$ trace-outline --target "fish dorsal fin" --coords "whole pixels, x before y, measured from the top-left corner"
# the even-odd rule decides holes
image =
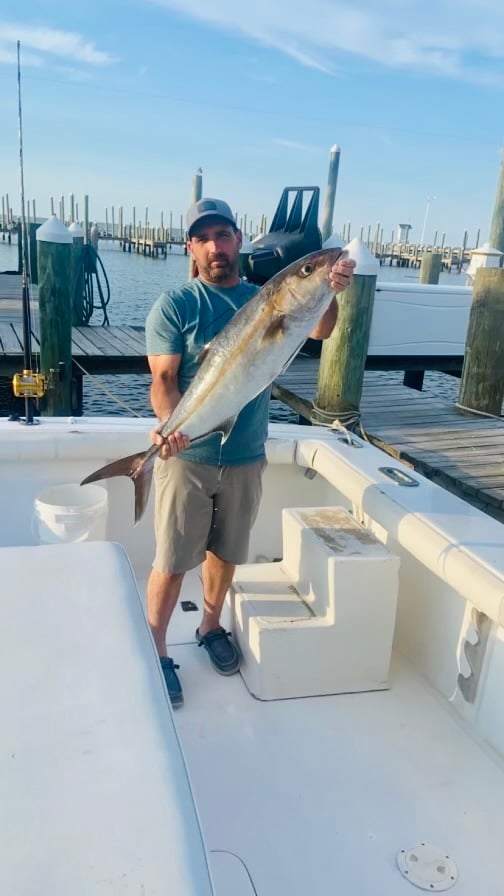
[[[284,336],[287,328],[286,322],[287,318],[287,314],[280,314],[273,318],[264,332],[262,339],[263,342],[276,342]]]

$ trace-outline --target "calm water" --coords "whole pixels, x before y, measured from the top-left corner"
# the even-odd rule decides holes
[[[109,280],[111,297],[108,307],[110,325],[130,325],[143,326],[150,307],[161,292],[187,282],[189,261],[181,249],[173,249],[166,259],[145,258],[140,255],[123,253],[117,245],[108,245],[102,241],[98,250]],[[150,379],[148,375],[123,375],[119,376],[100,376],[98,380],[87,375],[84,380],[84,415],[124,415],[132,412],[145,416],[152,416],[148,395]],[[426,372],[424,383],[424,392],[441,396],[450,401],[455,401],[458,395],[459,381],[452,377],[433,372]],[[416,282],[419,270],[387,266],[380,269],[379,280],[389,281]],[[0,239],[0,270],[17,269],[17,247],[8,245]],[[271,418],[275,420],[297,420],[297,416],[278,402],[271,402]],[[402,384],[403,372],[372,372],[365,376]],[[465,275],[442,273],[440,283],[465,283]],[[100,324],[102,320],[101,312],[95,311],[92,318],[92,324]],[[115,397],[128,406],[118,404]]]

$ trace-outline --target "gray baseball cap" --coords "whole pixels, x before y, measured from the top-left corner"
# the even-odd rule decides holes
[[[187,213],[186,219],[187,233],[191,237],[191,231],[197,223],[205,217],[216,216],[225,219],[236,228],[236,224],[234,216],[230,207],[227,203],[221,200],[210,198],[202,198],[191,206]]]

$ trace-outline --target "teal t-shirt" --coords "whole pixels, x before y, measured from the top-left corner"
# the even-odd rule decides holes
[[[150,310],[146,322],[146,349],[148,355],[181,354],[181,360],[178,374],[180,393],[186,392],[198,368],[198,358],[204,346],[213,339],[233,316],[258,290],[258,286],[242,281],[236,287],[224,288],[208,284],[196,278],[180,288],[161,294]],[[267,437],[270,387],[246,405],[239,414],[228,438],[221,447],[221,434],[216,434],[195,443],[178,456],[188,460],[217,465],[234,465],[250,463],[261,459],[265,456],[264,443]]]

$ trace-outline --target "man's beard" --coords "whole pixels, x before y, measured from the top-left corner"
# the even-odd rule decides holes
[[[205,268],[203,272],[208,279],[216,283],[224,282],[234,276],[237,271],[237,262],[230,259],[224,255],[218,255],[209,260],[208,266]],[[211,263],[216,262],[217,261],[220,263],[218,267]]]

